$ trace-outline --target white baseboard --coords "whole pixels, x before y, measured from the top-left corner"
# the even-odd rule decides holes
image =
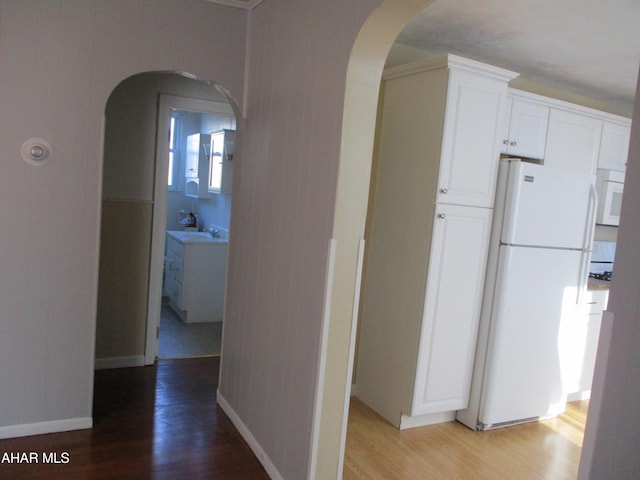
[[[456,414],[455,410],[450,412],[445,412],[430,414],[413,416],[401,415],[401,419],[399,429],[402,430],[410,428],[418,427],[454,421]]]
[[[589,400],[591,396],[591,390],[587,390],[589,391],[584,391],[576,392],[572,393],[567,396],[567,402],[572,402],[585,400]]]
[[[96,358],[95,361],[95,370],[110,369],[132,367],[145,366],[145,359],[144,355],[136,355],[138,356],[118,357]]]
[[[4,426],[0,427],[0,439],[20,437],[75,430],[92,428],[93,422],[91,417],[76,418],[17,425]]]
[[[277,469],[263,449],[247,427],[226,400],[219,390],[217,393],[217,402],[230,419],[243,438],[248,444],[258,459],[265,469],[270,478],[274,480],[283,480],[283,478],[280,474]]]

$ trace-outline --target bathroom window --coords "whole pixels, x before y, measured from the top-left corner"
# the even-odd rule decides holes
[[[178,181],[177,168],[179,163],[178,158],[178,145],[176,133],[179,127],[179,119],[178,114],[176,111],[170,119],[169,142],[169,152],[168,183],[168,187],[175,190],[179,188]]]

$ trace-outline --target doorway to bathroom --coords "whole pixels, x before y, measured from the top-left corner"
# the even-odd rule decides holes
[[[161,94],[158,124],[158,138],[157,155],[164,157],[156,159],[156,165],[168,165],[166,173],[166,201],[161,303],[156,332],[157,338],[157,359],[220,355],[221,348],[222,324],[231,205],[231,181],[235,128],[235,118],[229,104]],[[163,125],[168,125],[168,133],[165,138]],[[220,143],[220,136],[227,141]]]

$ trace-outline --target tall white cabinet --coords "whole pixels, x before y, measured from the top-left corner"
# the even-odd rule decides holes
[[[514,77],[514,73],[450,55],[435,61],[417,63],[385,71],[379,140],[374,167],[374,196],[370,207],[356,377],[358,397],[399,428],[452,418],[454,411],[467,405],[483,287],[508,80]]]

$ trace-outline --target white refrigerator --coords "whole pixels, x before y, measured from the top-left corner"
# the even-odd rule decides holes
[[[500,166],[488,266],[469,407],[456,413],[458,420],[473,429],[483,430],[516,424],[556,415],[565,410],[566,396],[563,387],[564,342],[574,320],[577,306],[586,288],[596,212],[595,176],[564,171],[516,160],[502,160]]]

